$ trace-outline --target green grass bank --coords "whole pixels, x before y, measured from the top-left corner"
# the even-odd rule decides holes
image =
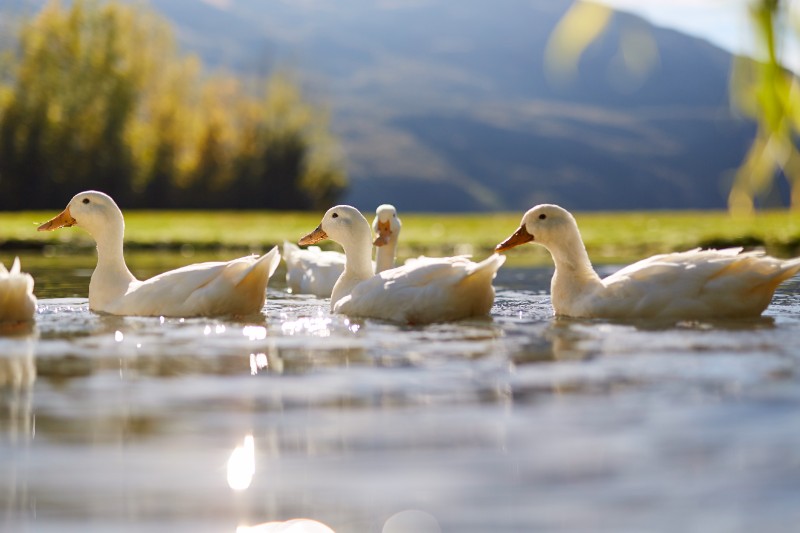
[[[701,247],[719,247],[735,245],[766,248],[772,254],[784,257],[800,255],[800,214],[784,210],[761,212],[750,218],[731,217],[727,212],[701,211],[592,212],[575,214],[591,257],[596,263],[635,259],[656,253]],[[188,247],[200,250],[230,249],[260,251],[285,240],[296,241],[317,226],[323,213],[203,211],[126,211],[126,248],[131,249],[181,250]],[[477,257],[490,253],[494,246],[518,227],[522,213],[464,214],[425,214],[401,213],[403,225],[399,255],[405,257],[421,254],[440,255],[471,253]],[[58,212],[0,212],[0,249],[9,254],[15,250],[42,249],[44,253],[56,251],[65,253],[89,251],[94,245],[87,233],[79,228],[66,228],[51,232],[36,232],[36,226],[54,216]],[[523,246],[509,253],[510,263],[523,264],[546,263],[550,258],[539,246]],[[337,248],[333,243],[325,243],[325,248]]]

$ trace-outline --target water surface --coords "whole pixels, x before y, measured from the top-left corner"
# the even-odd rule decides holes
[[[23,264],[36,278],[39,307],[33,332],[0,340],[0,529],[11,531],[234,531],[238,525],[301,517],[317,519],[341,533],[386,532],[396,513],[415,510],[444,532],[613,531],[783,532],[797,529],[800,512],[800,279],[784,284],[762,319],[730,322],[633,323],[553,319],[547,293],[551,269],[502,269],[496,281],[497,295],[491,318],[415,328],[330,315],[326,300],[286,293],[281,271],[270,283],[264,312],[247,320],[110,317],[91,313],[85,297],[94,257],[22,257]],[[141,277],[209,257],[129,256],[131,267]]]

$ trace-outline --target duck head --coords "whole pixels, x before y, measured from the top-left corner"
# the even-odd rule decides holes
[[[519,228],[510,236],[496,246],[495,252],[502,252],[528,242],[535,242],[549,248],[561,242],[570,240],[577,231],[577,224],[573,216],[566,210],[557,205],[543,204],[532,208],[524,214]]]
[[[323,217],[322,221],[316,229],[299,240],[299,245],[310,245],[329,238],[345,247],[352,242],[358,242],[365,239],[371,242],[370,225],[360,212],[352,206],[344,205],[338,205],[328,210]]]
[[[402,225],[394,206],[389,204],[382,204],[376,210],[376,216],[373,222],[372,228],[376,236],[373,245],[377,247],[383,246],[397,241]]]
[[[37,231],[49,231],[64,227],[78,226],[83,228],[96,237],[98,233],[102,233],[112,228],[122,229],[124,225],[120,209],[111,197],[99,191],[84,191],[74,196],[65,209],[59,215],[39,226]]]

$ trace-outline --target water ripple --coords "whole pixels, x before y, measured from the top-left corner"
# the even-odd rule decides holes
[[[491,318],[416,327],[331,315],[327,300],[270,289],[262,315],[246,319],[212,318],[113,317],[90,312],[85,298],[41,298],[32,331],[0,340],[0,473],[6,481],[0,493],[11,529],[113,530],[132,523],[132,530],[235,530],[236,525],[308,517],[341,533],[388,530],[409,519],[434,530],[463,532],[551,530],[670,531],[790,530],[798,521],[800,451],[800,292],[797,278],[781,288],[762,319],[745,321],[629,322],[554,319],[546,291],[549,271],[517,269],[501,274]]]

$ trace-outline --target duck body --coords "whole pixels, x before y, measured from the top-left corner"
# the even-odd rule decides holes
[[[492,281],[497,271],[504,262],[504,256],[492,255],[478,264],[465,257],[436,258],[422,257],[406,265],[387,270],[356,284],[350,293],[334,303],[332,311],[350,316],[378,318],[399,323],[420,324],[454,321],[470,317],[486,315],[490,312],[495,294]]]
[[[21,271],[19,258],[15,258],[10,271],[0,262],[0,323],[12,323],[29,322],[33,320],[36,309],[37,300],[33,294],[34,281],[31,275]]]
[[[164,273],[144,281],[136,279],[125,264],[123,253],[124,222],[121,211],[110,197],[98,191],[86,191],[75,196],[63,212],[38,228],[43,231],[76,225],[87,230],[97,242],[98,262],[91,278],[89,289],[90,310],[117,315],[142,316],[173,316],[177,317],[239,315],[259,313],[265,302],[267,282],[279,264],[280,256],[277,247],[262,256],[247,256],[224,262],[210,262],[194,264]]]
[[[339,252],[325,251],[316,246],[312,246],[302,249],[293,243],[285,242],[283,246],[283,257],[286,264],[286,281],[288,289],[295,294],[311,294],[321,297],[329,297],[337,280],[344,270],[345,262],[345,255]]]
[[[601,280],[601,284],[581,295],[573,295],[574,291],[560,287],[556,278],[551,286],[555,314],[578,317],[698,319],[715,318],[721,319],[758,317],[767,308],[778,284],[792,276],[800,269],[800,262],[782,261],[759,252],[743,252],[740,247],[718,250],[692,250],[655,256],[633,264]]]
[[[743,252],[741,248],[694,250],[657,255],[630,265],[603,279],[598,276],[591,265],[574,218],[563,208],[548,204],[535,207],[526,213],[517,232],[496,247],[499,252],[526,242],[536,242],[546,247],[552,255],[556,268],[551,284],[551,299],[555,315],[583,318],[648,319],[728,319],[757,317],[767,308],[778,285],[800,271],[800,259],[782,260],[768,256],[762,252]]]
[[[90,282],[89,301],[91,310],[117,315],[152,316],[173,316],[178,317],[203,316],[247,315],[259,312],[265,303],[267,282],[279,263],[280,257],[276,247],[262,256],[246,256],[226,262],[208,262],[194,264],[160,274],[144,281],[134,280],[124,286],[99,283],[94,273]]]
[[[370,258],[372,238],[369,225],[359,211],[350,206],[335,206],[326,213],[319,227],[301,240],[299,244],[312,244],[328,237],[340,243],[346,251],[346,265],[332,292],[331,311],[352,316],[376,318],[404,323],[421,324],[449,321],[488,314],[494,299],[493,277],[506,258],[494,255],[479,263],[475,263],[464,257],[440,258],[421,258],[412,263],[373,274]]]

